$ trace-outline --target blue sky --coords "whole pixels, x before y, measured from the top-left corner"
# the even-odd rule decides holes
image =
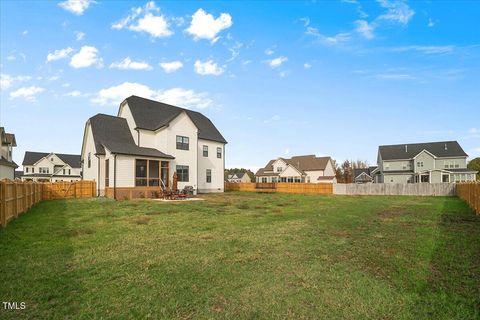
[[[375,164],[378,145],[447,140],[458,140],[472,159],[480,154],[480,1],[441,1],[413,2],[395,1],[331,1],[259,2],[101,1],[0,1],[1,126],[16,134],[18,144],[13,157],[20,164],[25,150],[67,153],[80,153],[85,120],[97,113],[116,114],[119,102],[132,93],[200,111],[209,116],[228,141],[226,161],[227,167],[245,167],[257,169],[273,158],[305,154],[330,155],[336,159],[365,159]]]

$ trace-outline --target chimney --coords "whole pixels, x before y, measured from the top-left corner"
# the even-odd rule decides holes
[[[405,152],[408,152],[408,145],[405,145]]]
[[[447,143],[445,143],[444,146],[444,150],[447,151]]]

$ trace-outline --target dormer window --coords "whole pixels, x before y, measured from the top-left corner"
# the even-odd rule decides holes
[[[281,167],[277,167],[277,172],[282,172],[283,170],[283,168]]]

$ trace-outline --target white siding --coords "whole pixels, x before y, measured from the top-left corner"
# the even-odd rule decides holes
[[[224,144],[217,142],[198,139],[198,192],[224,192]],[[211,170],[211,183],[206,183],[206,172],[207,168]],[[204,145],[208,146],[208,157],[203,157],[203,147]],[[217,148],[221,148],[221,158],[217,158]]]
[[[198,189],[197,176],[198,135],[198,130],[194,124],[185,112],[183,112],[172,121],[171,121],[169,126],[165,130],[159,131],[166,135],[166,141],[167,147],[166,151],[158,148],[161,151],[174,156],[176,158],[170,162],[171,166],[170,174],[173,178],[173,174],[176,170],[177,165],[189,166],[189,182],[178,182],[178,188],[182,189],[186,186],[193,186],[194,189]],[[176,135],[189,137],[189,150],[180,150],[176,149]],[[161,131],[166,131],[165,134]]]
[[[3,179],[8,179],[13,180],[14,178],[14,168],[12,167],[0,165],[0,180]]]
[[[305,181],[306,182],[308,182],[308,178],[310,179],[309,181],[310,183],[314,183],[325,182],[323,181],[318,181],[318,178],[322,176],[324,176],[324,170],[318,170],[314,171],[305,171],[306,175],[307,173],[307,177]]]
[[[130,109],[127,103],[125,102],[120,106],[118,116],[126,119],[132,135],[135,142],[138,146],[138,134],[136,130],[134,129],[137,127]]]
[[[280,173],[280,177],[300,177],[301,175],[294,167],[290,166],[287,166],[289,167],[282,169],[284,170]]]
[[[81,158],[83,162],[82,167],[83,165],[83,179],[87,180],[91,180],[98,181],[98,160],[95,155],[96,151],[92,132],[91,127],[89,123],[87,123],[85,133],[82,150]],[[91,159],[91,165],[92,166],[88,167],[88,158],[89,152]]]

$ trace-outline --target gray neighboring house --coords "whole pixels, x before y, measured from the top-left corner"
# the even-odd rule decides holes
[[[467,168],[467,155],[457,141],[440,141],[442,142],[419,143],[410,144],[388,145],[379,146],[377,159],[378,167],[373,173],[374,182],[381,183],[442,183],[474,181],[476,172]]]
[[[12,157],[13,147],[17,146],[16,142],[15,135],[10,133],[6,133],[4,127],[0,127],[0,179],[8,179],[13,180],[15,175],[14,173],[16,168],[19,166],[13,161]]]
[[[250,178],[247,173],[243,172],[237,172],[239,173],[229,174],[228,173],[226,180],[230,183],[250,183],[252,182]]]
[[[377,166],[371,166],[367,168],[358,168],[354,169],[354,182],[357,183],[372,183],[374,180],[374,173],[376,172]]]

